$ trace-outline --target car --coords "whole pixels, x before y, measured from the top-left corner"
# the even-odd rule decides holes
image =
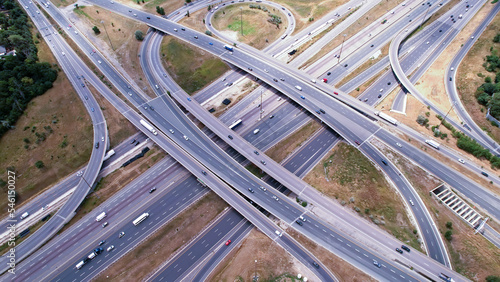
[[[315,110],[316,113],[320,114],[322,113],[318,110]]]
[[[198,39],[198,36],[194,36],[195,39]]]
[[[345,64],[344,67],[348,67],[348,64]]]
[[[355,140],[355,143],[358,145],[360,145],[360,142],[357,140]]]
[[[121,238],[125,235],[125,231],[124,233],[123,231],[119,233],[119,238]]]
[[[474,36],[471,36],[471,39],[474,39]]]
[[[108,225],[108,222],[104,222],[102,225],[103,229],[104,228]]]
[[[328,72],[327,74],[328,76],[331,75],[331,72]]]
[[[387,85],[391,85],[391,82],[388,82]]]
[[[324,78],[322,79],[324,83],[327,83],[328,81],[328,79],[326,78]]]
[[[300,96],[301,99],[305,99],[305,96]]]
[[[178,32],[178,29],[176,28],[173,29],[175,30],[173,31]]]
[[[449,77],[449,81],[452,81],[452,77]]]
[[[325,114],[326,113],[323,109],[319,109],[321,113]]]
[[[269,117],[270,119],[274,118],[274,115],[272,115]]]
[[[181,28],[182,31],[185,31],[185,28]]]
[[[303,216],[299,216],[299,219],[305,222],[306,220]]]
[[[257,155],[259,155],[259,152],[256,150],[254,150],[254,153]]]
[[[299,226],[303,226],[303,222],[301,220],[297,219],[296,222]]]
[[[209,45],[213,45],[213,43],[211,42],[209,42]]]
[[[88,100],[88,96],[84,96],[85,100]]]
[[[114,249],[114,245],[112,245],[108,247],[107,250],[109,252],[113,250]]]
[[[314,261],[313,260],[312,264],[314,267],[319,268],[319,264]]]
[[[379,264],[375,259],[373,262],[373,264],[379,268],[381,268],[380,262]]]
[[[452,67],[451,66],[450,71],[454,71],[454,68]]]
[[[132,11],[133,10],[129,10],[130,14]]]
[[[233,139],[232,135],[228,135],[228,138],[232,140]]]
[[[183,135],[183,138],[187,141],[189,141],[189,138],[185,135]]]
[[[368,100],[368,98],[366,98],[365,97],[364,102],[367,102]]]
[[[288,12],[288,16],[291,16],[290,12],[289,14]]]
[[[398,253],[403,254],[403,251],[401,249],[397,248],[395,249]]]
[[[250,67],[248,67],[249,72],[250,71],[252,71],[254,70]]]
[[[98,62],[100,65],[102,63],[99,59]]]
[[[382,96],[382,94],[380,94],[379,93],[378,98],[381,98]]]
[[[85,85],[84,82],[83,84],[82,82],[81,85],[84,89]]]
[[[137,140],[134,146],[138,145],[140,143],[139,139],[138,142]]]
[[[279,201],[279,198],[274,195],[271,197],[277,201]]]
[[[410,248],[404,245],[402,245],[401,248],[402,249],[408,252],[410,252]]]
[[[207,175],[206,171],[202,171],[203,176],[204,175]]]
[[[231,242],[231,240],[228,240],[225,244],[227,247]]]
[[[481,173],[483,176],[488,177],[488,174],[485,172],[481,172]]]
[[[114,4],[114,1],[111,1],[111,4]]]
[[[412,206],[414,206],[414,202],[410,199],[409,201]]]
[[[254,193],[254,191],[250,186],[248,189],[249,192]]]
[[[284,78],[280,78],[281,81],[285,81],[285,79]]]
[[[332,92],[336,95],[338,95],[338,92],[334,92],[336,91]]]
[[[266,162],[263,160],[261,160],[261,163],[264,165],[266,165]]]
[[[397,146],[401,148],[403,146],[399,143],[396,143]]]
[[[273,81],[277,82],[279,81],[275,78],[273,78]]]
[[[150,19],[150,17],[145,17],[148,19]]]
[[[188,101],[192,101],[192,100],[189,96],[187,99]]]
[[[97,150],[99,147],[99,142],[96,142],[95,147]]]
[[[458,161],[463,164],[465,164],[465,161],[463,159],[459,158]]]
[[[100,246],[106,243],[106,240],[103,240],[99,242],[99,246]]]
[[[266,69],[264,69],[264,72],[266,73],[270,72]]]
[[[149,192],[150,194],[154,192],[154,190],[155,192],[157,188],[155,187],[154,187],[150,189]]]
[[[374,43],[373,45],[372,43],[370,47],[374,47]]]
[[[79,34],[78,33],[75,29],[74,33],[75,31],[75,34]]]
[[[173,129],[169,129],[169,132],[173,134],[175,133]]]
[[[231,81],[228,85],[228,87],[231,87],[233,84]]]
[[[379,91],[379,92],[383,92],[383,88],[382,87]]]
[[[268,190],[264,187],[262,185],[261,187],[260,185],[260,189],[265,192],[266,191]]]
[[[382,159],[381,158],[381,162],[385,165],[387,166],[388,164],[386,160]]]

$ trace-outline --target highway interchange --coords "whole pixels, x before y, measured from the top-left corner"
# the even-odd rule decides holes
[[[373,134],[393,147],[398,141],[404,144],[403,148],[393,148],[400,151],[405,155],[411,158],[416,159],[422,158],[421,153],[414,148],[383,129],[371,121],[366,119],[361,115],[333,99],[319,92],[317,88],[322,88],[326,86],[319,87],[309,84],[307,79],[298,79],[292,76],[294,70],[288,70],[280,64],[273,64],[268,61],[261,61],[257,59],[256,51],[249,52],[251,56],[246,56],[237,47],[231,55],[222,48],[223,44],[212,38],[203,35],[188,29],[187,28],[185,33],[181,33],[180,37],[188,42],[193,43],[221,56],[221,57],[244,70],[250,64],[253,68],[252,74],[272,85],[283,93],[290,93],[289,97],[297,103],[306,108],[315,116],[320,119],[353,144],[357,141],[361,143],[360,149],[366,154],[371,157],[374,162],[379,163],[383,156],[367,142],[363,142]],[[208,160],[209,164],[203,162],[208,169],[209,179],[202,179],[211,187],[215,187],[209,184],[214,184],[219,182],[215,175],[225,175],[224,179],[241,178],[241,183],[235,182],[231,183],[231,186],[240,188],[240,193],[244,194],[273,214],[285,219],[293,225],[294,220],[302,213],[292,202],[287,202],[287,199],[277,195],[275,196],[280,198],[279,205],[284,205],[286,209],[298,210],[292,216],[282,213],[271,204],[267,203],[271,199],[264,193],[250,193],[245,189],[250,185],[254,185],[255,181],[250,175],[241,169],[223,154],[221,155],[213,145],[204,138],[196,133],[194,128],[172,104],[168,102],[169,98],[165,93],[158,93],[160,97],[151,101],[145,101],[141,94],[127,88],[127,83],[120,78],[104,59],[101,59],[99,65],[102,71],[107,74],[111,81],[126,93],[132,92],[131,96],[137,107],[147,111],[149,120],[154,120],[155,127],[159,128],[171,139],[174,135],[176,144],[183,144],[183,150],[188,145],[190,154],[197,160]],[[303,183],[297,186],[294,182],[298,180],[295,178],[286,179],[291,175],[282,173],[279,164],[274,164],[270,159],[263,156],[257,158],[254,153],[251,145],[247,144],[253,140],[246,141],[237,136],[229,141],[227,137],[230,132],[224,124],[214,122],[204,109],[196,105],[192,106],[192,101],[188,101],[186,96],[174,85],[169,85],[167,81],[156,82],[165,85],[167,89],[173,90],[173,96],[193,114],[213,131],[249,160],[253,161],[257,165],[282,184],[299,195],[319,205],[322,199],[317,199],[313,191],[299,189],[293,188],[305,185],[307,185]],[[396,277],[404,277],[404,279],[411,279],[411,274],[408,274],[405,270],[395,269],[399,273],[394,275],[388,270],[395,271],[390,266],[391,262],[385,262],[383,258],[376,259],[383,264],[383,274],[379,274],[373,273],[373,268],[370,264],[372,257],[363,258],[358,256],[358,260],[352,254],[358,252],[355,246],[356,251],[348,251],[345,246],[337,246],[338,242],[336,242],[327,237],[318,237],[318,232],[313,226],[317,228],[322,224],[312,216],[308,216],[308,221],[302,231],[306,233],[308,237],[313,238],[332,248],[348,257],[353,264],[358,265],[360,261],[364,261],[365,267],[359,267],[375,277],[379,276],[388,279],[399,279]],[[250,212],[240,207],[247,205],[239,200],[233,191],[233,196],[229,196],[223,197],[225,199],[241,213],[253,223],[257,224],[254,218],[259,215]],[[174,27],[181,28],[180,26],[156,17],[152,17],[150,24],[165,32],[171,31]],[[180,160],[181,156],[187,158],[187,154],[179,152],[178,157],[174,157],[196,175],[203,178],[199,165],[187,164]],[[269,222],[263,226],[262,223],[258,224],[260,231],[268,230],[267,234],[273,237],[274,229]],[[112,4],[108,3],[99,3],[105,6],[112,6],[116,13],[123,9],[122,13],[126,15],[128,8],[123,8],[117,3]],[[172,129],[176,132],[187,134],[189,131],[189,143],[177,136],[178,134],[169,135],[168,129]],[[425,156],[423,162],[427,163],[432,160],[430,164],[441,170],[444,167],[428,156]],[[308,93],[306,99],[301,99],[295,88],[295,85],[301,85],[302,89],[302,93]],[[316,104],[320,104],[324,105],[322,109],[326,110],[326,115],[315,114]],[[149,79],[161,78],[163,72],[154,71],[147,75]],[[272,77],[284,77],[286,83],[280,83],[277,87],[272,81]],[[289,237],[284,235],[276,240],[284,241],[279,243],[290,246],[295,244],[287,241]],[[163,115],[169,111],[179,119],[166,121]],[[395,169],[392,165],[386,168],[393,171],[388,173],[392,179],[398,179]],[[339,239],[343,236],[333,232],[330,237],[341,236],[337,239],[340,243],[348,238]],[[452,173],[463,181],[463,177],[449,169],[443,173]],[[418,198],[410,188],[408,188],[408,197],[412,197]],[[491,210],[495,211],[494,205],[498,204],[495,198],[491,203]],[[433,270],[435,276],[438,268],[444,271],[439,265],[434,263],[433,266],[437,268]],[[165,143],[166,140],[160,140],[156,137],[149,134],[150,138]],[[145,20],[144,13],[139,11],[135,12]],[[219,195],[226,194],[230,191],[216,191]],[[256,185],[257,189],[262,184],[257,181]],[[260,162],[264,158],[267,164],[265,165]],[[194,40],[193,34],[197,34],[198,39]],[[215,165],[220,161],[228,163],[223,164]],[[348,128],[342,124],[353,124]],[[332,103],[336,104],[335,108],[328,105]],[[443,261],[443,258],[434,257],[439,261]],[[231,171],[238,171],[238,174],[232,174]],[[151,109],[151,105],[154,105],[154,111],[147,109]],[[431,166],[427,165],[428,170],[432,171]],[[65,57],[69,57],[68,51],[66,51]],[[473,200],[480,200],[480,195]],[[57,20],[61,22],[65,22],[62,18]],[[311,192],[313,194],[301,194],[301,193]],[[483,193],[487,193],[484,189],[480,189]],[[145,72],[148,73],[148,68],[144,68]],[[137,116],[134,123],[138,124]],[[263,72],[265,68],[270,72]],[[87,79],[93,75],[86,75]],[[208,42],[213,42],[213,45],[209,45]],[[149,52],[153,55],[157,52]],[[224,171],[229,167],[230,171]],[[330,274],[322,274],[326,277]],[[85,43],[79,42],[80,46]],[[153,85],[157,84],[150,80]],[[167,152],[174,149],[169,148]],[[143,129],[139,124],[138,128]],[[283,211],[283,207],[278,207]],[[327,231],[330,227],[325,227]],[[330,88],[327,92],[331,93]],[[166,103],[160,103],[161,100]],[[119,9],[115,9],[118,5]],[[432,247],[429,251],[433,251]],[[401,185],[396,185],[400,188]],[[380,166],[385,169],[383,165]]]

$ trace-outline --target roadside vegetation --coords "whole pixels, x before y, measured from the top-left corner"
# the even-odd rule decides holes
[[[189,94],[192,94],[206,86],[226,72],[229,68],[222,60],[202,50],[194,48],[190,45],[172,37],[165,37],[161,46],[162,62],[165,68],[176,82]]]
[[[255,4],[237,4],[224,7],[215,12],[212,23],[213,27],[227,35],[237,42],[244,43],[258,49],[262,49],[280,38],[285,31],[288,24],[287,16],[278,10],[270,6]]]
[[[453,269],[459,273],[474,281],[490,281],[485,278],[500,273],[500,250],[481,235],[479,234],[474,234],[474,229],[464,222],[446,206],[441,203],[437,198],[432,195],[430,191],[442,184],[442,181],[416,165],[404,157],[398,154],[381,142],[380,141],[371,142],[380,149],[401,171],[415,189],[424,203],[432,217],[444,241],[451,259]],[[489,224],[497,225],[495,222],[490,220]]]
[[[362,217],[377,225],[402,241],[421,251],[420,243],[417,231],[409,220],[405,207],[397,191],[391,187],[384,177],[383,173],[376,168],[371,161],[355,148],[341,141],[322,161],[303,179],[327,196],[336,200],[343,206],[352,210]]]
[[[36,45],[42,36],[38,33],[33,37],[29,20],[23,9],[16,2],[5,1],[2,4],[5,9],[0,15],[0,44],[5,50],[5,55],[0,62],[0,137],[4,135],[8,130],[14,128],[16,122],[26,109],[29,103],[33,98],[43,94],[53,86],[53,82],[57,79],[57,70],[46,62],[39,62],[38,51]],[[45,132],[42,132],[38,139],[44,139]]]

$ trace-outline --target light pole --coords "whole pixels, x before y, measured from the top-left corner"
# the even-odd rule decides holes
[[[240,7],[240,19],[241,33],[242,37],[243,35],[243,31],[242,16],[242,7]]]
[[[103,20],[101,20],[101,25],[102,23],[105,30],[107,36],[113,51],[114,51],[114,48],[111,41],[108,33]]]
[[[261,89],[260,101],[261,99],[260,104],[260,120],[262,120],[262,114],[263,110],[262,99],[263,92]]]
[[[343,34],[343,39],[340,52],[338,58],[338,63],[340,62],[340,58],[342,53],[344,41],[345,41],[345,38],[347,34]]]
[[[452,105],[447,113],[443,118],[440,123],[437,127],[438,130],[439,128],[439,126],[442,125],[443,121],[445,120],[447,116],[456,105],[457,103],[457,101],[454,101]]]
[[[258,279],[256,269],[257,260],[255,260],[255,266],[254,279],[252,280],[257,281]]]

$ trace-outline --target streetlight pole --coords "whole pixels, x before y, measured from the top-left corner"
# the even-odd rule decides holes
[[[442,125],[443,121],[445,120],[447,116],[456,105],[457,103],[455,100],[449,110],[445,116],[441,121],[439,125],[437,127],[439,130],[439,126]]]
[[[262,100],[263,92],[261,89],[260,101],[261,99],[260,104],[260,120],[262,120],[262,115],[263,109]]]
[[[105,30],[107,36],[113,51],[115,51],[111,41],[108,33],[103,20],[101,20],[101,25],[102,23]]]
[[[340,62],[340,58],[342,53],[344,41],[345,41],[345,38],[347,34],[343,34],[343,39],[340,52],[338,58],[338,63]]]
[[[256,269],[257,260],[255,260],[255,266],[254,279],[252,280],[257,281],[258,279]]]

